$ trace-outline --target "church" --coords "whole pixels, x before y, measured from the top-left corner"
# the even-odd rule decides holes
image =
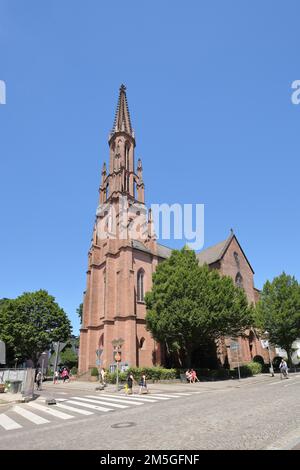
[[[113,127],[108,139],[109,151],[109,165],[103,164],[99,194],[99,204],[94,225],[92,241],[88,254],[87,281],[83,304],[83,315],[80,336],[79,373],[83,374],[95,366],[108,368],[117,360],[123,364],[133,367],[165,365],[165,354],[164,347],[155,341],[145,326],[146,307],[144,300],[145,293],[151,289],[152,275],[157,265],[169,257],[173,250],[157,242],[154,230],[151,210],[147,211],[145,203],[145,192],[142,163],[139,159],[135,168],[135,152],[136,142],[128,106],[125,86],[121,84]],[[237,286],[244,289],[249,302],[257,303],[259,292],[254,286],[254,271],[235,234],[231,231],[228,237],[219,243],[196,254],[200,265],[206,264],[212,269],[217,269],[221,275],[231,276]],[[230,338],[224,338],[217,346],[218,364],[227,363],[232,367],[255,358],[268,363],[268,356],[254,330],[249,332],[248,336],[234,341]],[[124,222],[124,200],[126,204],[126,217]],[[200,357],[198,366],[205,366]],[[118,349],[116,358],[116,345]]]

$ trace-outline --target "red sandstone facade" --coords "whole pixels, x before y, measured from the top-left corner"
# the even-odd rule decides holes
[[[125,87],[121,86],[113,129],[109,137],[110,160],[108,172],[104,163],[99,192],[100,198],[88,259],[87,282],[83,308],[83,319],[80,336],[79,372],[85,372],[98,365],[96,351],[101,351],[101,366],[107,367],[114,362],[112,341],[120,338],[124,340],[120,360],[132,366],[151,366],[163,363],[163,352],[159,344],[155,342],[145,327],[146,310],[143,295],[152,287],[152,275],[158,263],[170,256],[172,250],[157,243],[154,235],[150,210],[144,225],[136,224],[134,235],[131,226],[146,209],[144,199],[144,186],[141,161],[139,160],[135,171],[134,153],[135,149],[135,136],[131,124],[126,95]],[[222,275],[230,275],[239,287],[244,288],[249,301],[255,303],[258,298],[258,291],[254,288],[253,270],[233,232],[227,240],[197,254],[200,264],[206,263],[213,269],[218,269]],[[239,358],[236,353],[230,353],[231,340],[226,338],[218,345],[218,357],[222,364],[226,359],[233,368],[238,361],[243,362],[249,361],[256,356],[262,356],[268,362],[267,352],[263,349],[254,331],[245,339],[239,338],[240,349]],[[125,226],[121,220],[120,201],[125,195],[129,204],[128,212],[129,216]],[[108,215],[108,207],[113,207],[116,216],[115,226],[111,226]],[[117,237],[110,237],[113,230]]]

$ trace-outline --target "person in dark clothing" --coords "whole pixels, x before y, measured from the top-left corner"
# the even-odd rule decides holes
[[[130,373],[127,378],[127,382],[128,392],[126,393],[131,394],[133,393],[133,390],[134,378],[132,373]]]
[[[146,376],[147,375],[143,374],[139,383],[140,388],[139,390],[139,394],[146,393],[148,393],[146,378]]]

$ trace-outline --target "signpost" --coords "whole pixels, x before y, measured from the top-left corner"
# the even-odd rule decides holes
[[[116,386],[118,392],[119,390],[119,363],[121,360],[121,350],[123,343],[124,345],[124,340],[121,338],[117,339],[112,341],[113,349],[113,358],[116,363],[116,375],[117,373],[116,380]]]

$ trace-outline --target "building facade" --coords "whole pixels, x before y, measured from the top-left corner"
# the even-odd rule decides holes
[[[155,341],[145,326],[146,308],[143,295],[152,287],[152,275],[158,264],[170,256],[172,250],[157,242],[154,232],[151,211],[146,211],[142,163],[140,159],[135,167],[135,135],[131,123],[126,94],[126,89],[123,84],[120,89],[116,113],[113,128],[109,136],[109,166],[103,165],[99,193],[99,204],[96,215],[91,246],[88,255],[87,282],[83,305],[83,317],[80,336],[79,372],[83,373],[96,366],[109,367],[114,361],[114,341],[122,339],[121,361],[131,366],[149,366],[162,364],[164,360],[164,349]],[[259,294],[254,285],[253,270],[235,235],[232,232],[226,240],[197,254],[199,264],[207,264],[224,275],[230,275],[238,286],[244,289],[249,301],[255,303]],[[228,361],[232,367],[237,362],[248,361],[258,355],[268,363],[268,357],[254,331],[246,339],[238,338],[239,347],[238,354],[230,348],[231,340],[226,338],[218,345],[218,356],[221,363]]]

